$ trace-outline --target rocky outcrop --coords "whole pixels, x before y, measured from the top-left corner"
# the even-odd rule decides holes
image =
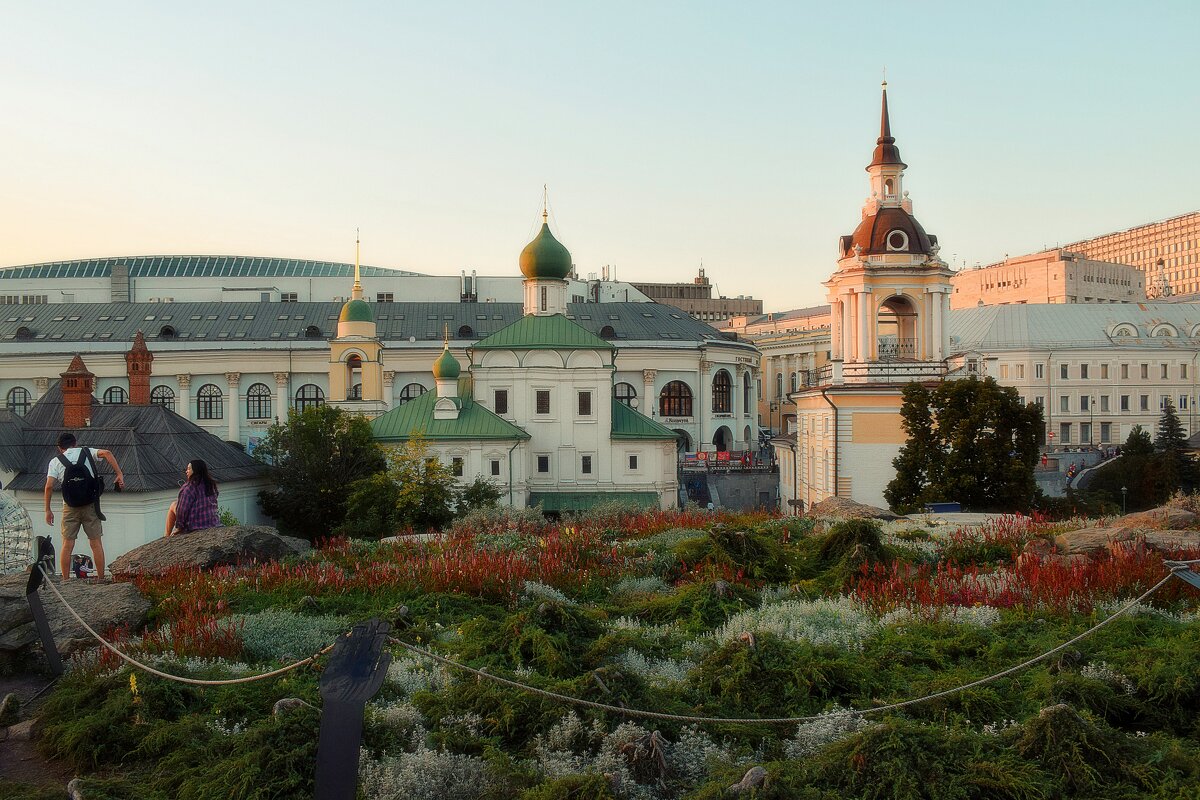
[[[809,510],[810,516],[837,519],[863,519],[894,520],[902,518],[887,510],[859,503],[849,499],[840,497],[830,497],[812,506]]]
[[[1180,508],[1166,506],[1126,515],[1114,521],[1114,526],[1148,529],[1184,529],[1200,527],[1200,516],[1190,511]]]
[[[93,629],[102,634],[110,629],[120,627],[135,631],[144,625],[151,605],[132,584],[73,579],[64,582],[58,577],[51,579],[65,600]],[[0,660],[15,665],[25,660],[32,650],[40,651],[41,646],[26,597],[27,574],[16,574],[0,577]],[[38,592],[60,655],[67,655],[97,645],[96,641],[70,614],[55,594],[44,585]]]
[[[1060,534],[1054,538],[1058,552],[1067,556],[1090,555],[1110,550],[1112,547],[1141,539],[1149,550],[1167,553],[1175,553],[1183,551],[1200,551],[1200,530],[1147,530],[1135,527],[1115,527],[1087,528]]]
[[[259,561],[273,561],[307,552],[312,547],[303,540],[280,535],[273,527],[244,525],[207,529],[156,540],[124,554],[109,566],[114,575],[160,574],[174,567],[209,569],[217,566]]]

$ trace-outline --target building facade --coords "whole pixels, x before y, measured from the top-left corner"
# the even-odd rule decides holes
[[[951,309],[968,308],[983,305],[1142,302],[1146,296],[1145,276],[1140,269],[1119,263],[1093,260],[1080,254],[1061,249],[1057,249],[1008,259],[1004,262],[974,269],[966,269],[956,272],[951,279],[953,290],[951,297]]]
[[[1143,274],[1147,287],[1152,287],[1159,274],[1173,295],[1194,295],[1200,292],[1200,210],[1167,219],[1065,245],[1064,249],[1081,254],[1087,258],[1136,266]],[[1163,296],[1162,291],[1155,293],[1158,298]]]
[[[701,267],[696,278],[690,283],[648,283],[636,282],[631,284],[651,300],[681,309],[696,319],[707,322],[717,327],[725,327],[726,323],[735,317],[762,314],[762,301],[749,297],[741,296],[734,298],[720,296],[713,298],[713,287],[705,273],[705,269]]]

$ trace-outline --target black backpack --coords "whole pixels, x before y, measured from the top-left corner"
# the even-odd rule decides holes
[[[68,507],[82,507],[93,505],[98,499],[103,490],[102,479],[92,473],[98,471],[88,448],[83,447],[76,463],[72,464],[63,454],[59,454],[58,458],[65,468],[61,484],[61,489],[64,502]],[[88,470],[87,463],[91,463],[92,471]]]

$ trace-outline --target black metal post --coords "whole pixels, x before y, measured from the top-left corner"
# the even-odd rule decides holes
[[[61,676],[64,671],[62,660],[55,643],[38,591],[45,579],[42,568],[53,570],[55,551],[49,537],[41,536],[36,538],[37,555],[31,567],[26,589],[26,598],[30,608],[39,637],[42,643],[49,669],[56,676]]]

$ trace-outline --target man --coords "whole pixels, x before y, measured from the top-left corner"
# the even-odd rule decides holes
[[[60,568],[65,581],[71,574],[72,556],[79,530],[82,527],[89,540],[98,579],[105,576],[105,558],[102,541],[102,522],[97,510],[97,503],[89,502],[85,505],[69,506],[64,496],[61,525],[62,543],[60,551]],[[61,435],[57,443],[59,455],[49,462],[44,492],[45,519],[48,525],[54,525],[54,515],[51,509],[51,498],[56,484],[62,481],[69,465],[82,464],[92,478],[97,476],[97,458],[108,462],[116,474],[115,484],[118,489],[124,488],[123,473],[117,461],[110,451],[92,448],[81,448],[76,445],[76,437],[68,432]]]

